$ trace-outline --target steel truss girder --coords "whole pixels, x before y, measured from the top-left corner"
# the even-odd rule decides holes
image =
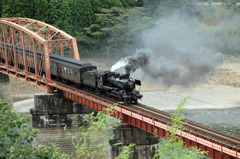
[[[56,54],[56,50],[57,50],[61,51],[57,54],[64,56],[64,48],[65,50],[68,49],[69,51],[69,57],[77,60],[81,60],[80,59],[78,51],[76,39],[71,36],[63,31],[51,25],[47,24],[43,22],[28,18],[14,17],[12,18],[0,18],[0,20],[5,20],[19,25],[31,31],[35,34],[38,35],[47,41],[48,41],[48,47],[49,53],[52,53],[52,50],[54,50]]]
[[[49,54],[52,53],[59,54],[64,57],[64,51],[68,50],[69,57],[70,57],[80,61],[77,45],[76,39],[64,32],[50,25],[43,22],[27,18],[15,17],[11,18],[0,18],[0,42],[5,44],[3,46],[11,45],[13,49],[7,50],[7,47],[4,48],[4,52],[0,50],[0,57],[4,58],[6,62],[4,64],[6,69],[9,70],[17,76],[20,74],[25,76],[25,80],[30,79],[33,75],[30,71],[30,66],[32,61],[34,62],[35,76],[36,83],[41,83],[41,74],[45,71],[44,80],[45,84],[48,85],[49,93],[53,89],[49,86],[51,82],[50,63]],[[42,57],[39,63],[36,55],[37,51],[41,51],[44,53]],[[27,56],[26,53],[26,49],[32,50],[33,54],[33,57]],[[22,51],[21,53],[16,49],[16,45],[22,47]],[[8,61],[12,61],[13,67],[9,65]],[[43,70],[41,66],[44,64],[45,70]],[[18,68],[23,67],[22,70]],[[22,64],[20,63],[22,59]],[[42,63],[42,65],[39,64]]]
[[[34,53],[34,62],[36,62],[36,48],[35,41],[37,41],[41,46],[38,48],[40,52],[43,45],[44,58],[45,67],[46,81],[50,83],[51,82],[50,63],[49,56],[48,41],[41,37],[40,35],[36,34],[30,30],[21,25],[19,25],[10,21],[5,20],[7,19],[1,19],[0,17],[0,22],[3,35],[2,34],[3,39],[1,39],[1,42],[3,42],[5,46],[9,45],[11,44],[13,48],[14,60],[14,67],[16,71],[18,69],[18,65],[15,64],[21,62],[19,61],[16,62],[16,60],[20,60],[21,59],[17,59],[16,51],[15,53],[16,47],[15,40],[18,39],[19,41],[20,46],[22,47],[22,55],[21,54],[21,53],[17,53],[21,55],[18,56],[24,56],[23,57],[24,70],[26,81],[27,79],[29,74],[27,58],[28,58],[28,61],[31,61],[31,57],[27,57],[26,54],[26,48],[31,49],[32,46],[34,47],[33,50],[35,50]],[[10,49],[10,54],[8,53],[7,48],[8,47],[5,47],[5,60],[6,69],[8,69],[9,65],[8,60],[9,62],[9,56],[12,55]],[[38,74],[38,70],[35,73],[37,78]],[[18,31],[18,35],[16,38],[16,30]],[[9,35],[10,34],[12,36],[6,36],[7,34]],[[33,44],[33,46],[31,43],[32,40]],[[6,42],[11,42],[10,44]],[[35,63],[35,67],[36,65],[38,63]],[[18,72],[16,72],[17,76]],[[36,82],[38,82],[37,79]]]

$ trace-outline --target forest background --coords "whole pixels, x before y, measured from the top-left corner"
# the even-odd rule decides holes
[[[162,25],[156,20],[160,17],[166,15],[171,14],[177,10],[181,10],[185,13],[197,16],[202,22],[208,25],[216,25],[219,18],[230,16],[229,12],[240,12],[240,8],[236,5],[239,0],[228,0],[216,1],[221,2],[225,4],[219,7],[211,6],[214,1],[208,1],[209,6],[201,6],[195,4],[202,1],[176,0],[97,0],[0,0],[0,17],[25,17],[34,19],[48,23],[68,33],[77,39],[80,57],[100,57],[104,58],[107,57],[116,59],[122,57],[135,53],[136,49],[141,48],[142,44],[141,37],[140,39],[142,33],[147,31],[157,25]],[[225,46],[225,52],[237,55],[240,53]],[[240,34],[240,26],[234,29],[234,34]],[[232,30],[231,32],[221,33],[220,38],[225,36],[227,34],[232,34]]]

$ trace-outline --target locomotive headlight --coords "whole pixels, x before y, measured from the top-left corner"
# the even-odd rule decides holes
[[[133,90],[132,93],[133,94],[135,95],[136,94],[136,90]]]
[[[133,82],[128,82],[128,85],[131,86],[133,85]]]

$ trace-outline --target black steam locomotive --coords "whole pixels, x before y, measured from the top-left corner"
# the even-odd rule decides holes
[[[106,71],[101,71],[97,70],[97,67],[89,63],[68,58],[53,54],[50,54],[50,63],[51,77],[53,80],[62,81],[66,83],[71,83],[75,84],[80,88],[84,88],[93,91],[98,94],[108,96],[115,99],[119,101],[123,101],[126,103],[137,103],[138,99],[142,99],[142,95],[136,89],[136,85],[141,86],[141,80],[134,80],[128,76],[130,74],[122,74],[114,72]],[[29,49],[26,49],[27,62],[29,63],[28,67],[30,68],[30,71],[34,73],[35,69],[34,61],[27,57],[33,57],[33,50]],[[45,66],[40,62],[42,54],[42,52],[38,50],[37,55],[38,64],[42,65],[43,69],[42,75],[44,74]],[[23,68],[24,64],[23,56],[18,56],[18,60],[21,68]],[[12,45],[7,45],[7,48],[13,52],[13,48]],[[18,52],[22,52],[22,47],[17,47]],[[0,59],[2,62],[6,61],[4,57]],[[13,61],[9,61],[9,65],[13,65]],[[0,44],[0,47],[4,48],[4,44]]]
[[[135,85],[141,85],[141,82],[138,80],[133,81],[133,79],[129,77],[129,74],[120,74],[115,72],[105,71],[100,71],[94,70],[92,71],[88,71],[84,72],[82,77],[83,81],[83,85],[89,87],[89,88],[94,90],[96,93],[101,94],[107,95],[117,99],[119,101],[125,101],[125,103],[137,103],[137,100],[142,98],[142,95],[135,89]]]

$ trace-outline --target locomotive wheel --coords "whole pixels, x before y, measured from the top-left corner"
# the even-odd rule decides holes
[[[118,96],[118,101],[123,101],[123,99],[121,95]]]
[[[125,104],[130,104],[131,103],[130,100],[125,98],[124,101]]]
[[[96,89],[95,92],[96,94],[101,95],[101,91],[98,89]]]
[[[139,101],[135,100],[131,102],[133,103],[131,104],[136,104],[137,106],[138,102]]]

